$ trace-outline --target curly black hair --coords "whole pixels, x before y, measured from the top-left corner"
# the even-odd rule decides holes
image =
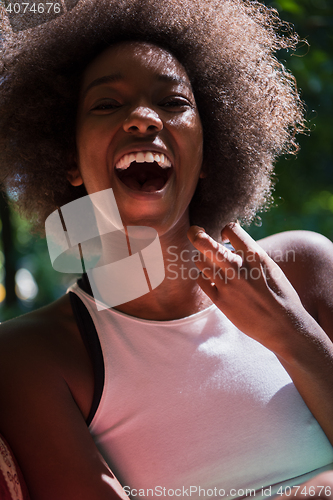
[[[191,81],[204,131],[204,160],[207,176],[200,180],[190,206],[191,222],[200,225],[213,234],[227,222],[238,219],[248,222],[271,200],[273,162],[279,154],[296,150],[295,134],[304,129],[303,108],[294,79],[273,54],[281,48],[295,49],[298,39],[288,25],[280,20],[276,11],[252,0],[81,0],[72,10],[47,23],[6,37],[3,44],[0,67],[0,161],[2,182],[15,196],[20,209],[41,226],[55,208],[86,194],[84,187],[72,187],[65,174],[73,167],[72,159],[75,155],[75,124],[81,75],[88,63],[99,53],[111,45],[123,41],[145,41],[158,45],[173,54],[185,68]]]

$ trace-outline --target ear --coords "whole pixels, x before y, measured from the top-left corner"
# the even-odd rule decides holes
[[[207,177],[207,174],[205,165],[203,162],[201,169],[199,177],[200,178],[202,179]]]
[[[77,162],[77,157],[75,153],[71,153],[69,159],[70,167],[68,171],[67,172],[67,179],[70,183],[71,185],[75,186],[79,186],[83,184],[83,180],[81,176],[79,168]]]
[[[83,184],[83,180],[82,178],[78,167],[72,169],[67,172],[67,179],[70,183],[71,185],[75,186],[79,186]]]

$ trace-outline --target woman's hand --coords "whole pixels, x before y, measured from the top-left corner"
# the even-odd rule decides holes
[[[312,319],[303,306],[297,293],[281,269],[255,241],[238,225],[238,224],[234,223],[226,226],[222,232],[222,240],[230,241],[235,250],[234,252],[228,249],[214,240],[198,226],[192,226],[189,231],[188,236],[194,246],[200,253],[200,259],[196,264],[201,273],[198,279],[199,284],[205,292],[239,330],[261,343],[271,350],[283,356],[285,343],[289,344],[290,338],[290,332],[296,328],[301,329]]]

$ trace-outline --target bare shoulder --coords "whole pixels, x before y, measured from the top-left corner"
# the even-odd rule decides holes
[[[0,359],[1,373],[5,373],[8,380],[24,385],[24,381],[31,376],[38,377],[42,380],[46,381],[48,377],[65,381],[84,415],[89,413],[89,404],[86,395],[92,388],[93,381],[90,361],[75,321],[70,303],[69,296],[66,295],[49,305],[4,323],[0,325]],[[79,388],[83,386],[88,388],[84,395]]]
[[[299,230],[297,231],[287,231],[270,236],[260,240],[258,242],[273,259],[274,260],[283,262],[287,258],[298,257],[298,261],[312,261],[320,267],[321,264],[326,261],[329,263],[333,263],[333,243],[326,237],[316,232]]]
[[[61,333],[65,330],[65,325],[66,321],[64,315],[66,308],[66,301],[62,299],[51,305],[5,322],[0,325],[0,348],[1,366],[8,368],[9,372],[15,371],[11,367],[17,366],[27,367],[31,364],[39,363],[39,359],[48,359],[61,337]],[[16,372],[12,373],[15,377]]]
[[[65,296],[49,306],[0,325],[0,431],[8,441],[20,465],[31,495],[34,500],[51,500],[81,498],[83,500],[120,498],[115,493],[114,478],[98,452],[87,427],[85,419],[90,409],[93,391],[93,377],[90,361],[76,326],[69,299]]]
[[[14,342],[19,347],[20,343],[24,342],[29,344],[37,341],[42,342],[51,343],[59,337],[64,330],[69,331],[72,325],[73,316],[71,312],[68,296],[64,296],[51,304],[3,323],[0,326],[0,342],[10,345]]]
[[[289,231],[270,236],[258,241],[259,244],[282,269],[298,293],[306,309],[321,325],[328,332],[332,330],[333,314],[333,243],[327,238],[317,233],[309,231]]]

